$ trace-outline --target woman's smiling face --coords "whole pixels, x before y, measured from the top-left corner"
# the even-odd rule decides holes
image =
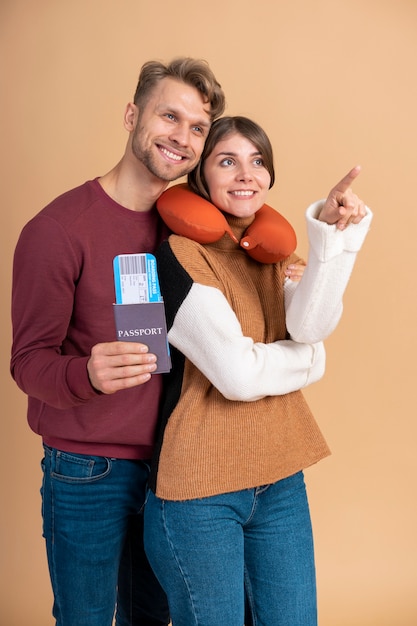
[[[270,175],[264,165],[262,155],[252,142],[239,133],[233,132],[218,142],[204,163],[204,176],[209,192],[212,203],[225,212],[238,217],[247,217],[253,215],[265,203],[271,180]]]

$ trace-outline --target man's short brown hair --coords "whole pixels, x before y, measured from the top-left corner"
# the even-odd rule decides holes
[[[171,78],[183,82],[188,85],[195,87],[203,96],[210,106],[210,116],[212,121],[219,117],[224,112],[225,106],[225,97],[221,86],[216,79],[206,60],[181,57],[175,59],[168,64],[165,64],[159,61],[148,61],[142,66],[137,86],[134,97],[134,104],[140,107],[145,105],[155,86],[164,78]]]

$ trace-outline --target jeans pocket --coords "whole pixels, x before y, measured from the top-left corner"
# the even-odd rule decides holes
[[[55,450],[51,458],[51,478],[65,482],[92,482],[100,480],[106,477],[111,472],[111,460],[106,457],[101,457],[67,453],[59,450]]]

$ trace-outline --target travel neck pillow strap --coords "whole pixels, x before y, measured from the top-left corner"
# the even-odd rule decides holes
[[[246,230],[243,237],[239,242],[232,231],[224,215],[216,206],[190,190],[187,184],[183,183],[168,188],[159,198],[156,203],[157,209],[163,220],[173,233],[184,236],[202,244],[217,242],[226,233],[238,244],[255,260],[267,264],[279,262],[290,256],[295,250],[297,243],[295,231],[288,221],[279,213],[270,206],[265,204],[256,212],[254,221]]]

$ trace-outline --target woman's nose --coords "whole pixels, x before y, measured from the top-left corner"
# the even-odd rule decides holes
[[[246,182],[252,180],[252,174],[249,168],[247,167],[241,167],[237,173],[237,179],[241,181]]]

